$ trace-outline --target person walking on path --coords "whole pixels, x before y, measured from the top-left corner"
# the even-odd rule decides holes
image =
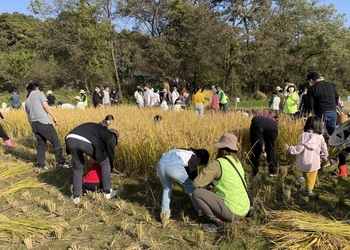
[[[55,158],[58,165],[58,167],[66,168],[70,168],[72,166],[68,164],[63,156],[63,150],[59,139],[56,131],[48,115],[51,116],[55,125],[58,125],[59,123],[56,117],[51,110],[50,106],[48,105],[48,101],[43,92],[41,92],[40,85],[34,82],[30,82],[27,87],[28,94],[27,99],[25,103],[25,109],[27,114],[28,120],[35,135],[37,142],[37,155],[38,167],[42,169],[48,169],[45,160],[46,146],[46,142],[49,141],[53,146],[55,154]]]
[[[272,115],[264,113],[259,113],[252,118],[250,129],[250,140],[252,149],[251,152],[250,159],[252,167],[252,171],[253,177],[256,177],[259,171],[259,164],[260,158],[262,151],[264,145],[265,147],[265,151],[267,156],[267,160],[269,172],[269,177],[276,177],[277,173],[277,162],[274,147],[278,134],[278,124],[276,119]]]
[[[304,131],[299,142],[298,146],[291,146],[285,143],[285,149],[292,154],[297,156],[295,166],[293,169],[293,173],[296,175],[295,185],[299,186],[305,182],[305,190],[302,192],[306,195],[310,197],[314,195],[313,190],[316,180],[318,171],[320,168],[321,163],[320,158],[321,158],[327,162],[328,152],[327,146],[324,138],[322,135],[322,130],[321,119],[315,116],[310,116],[307,120],[304,126]]]
[[[218,149],[217,158],[206,166],[198,175],[193,182],[194,189],[193,194],[193,198],[203,212],[209,219],[209,223],[203,224],[202,229],[208,232],[220,232],[225,230],[225,224],[228,222],[238,221],[244,218],[248,213],[250,209],[250,200],[246,189],[246,185],[244,175],[244,170],[237,156],[238,149],[237,144],[237,137],[230,133],[226,133],[213,145]],[[214,185],[214,192],[204,188],[211,183]]]
[[[320,118],[324,121],[325,134],[331,136],[333,133],[337,124],[337,113],[336,108],[339,98],[337,91],[334,84],[326,81],[316,72],[310,72],[307,76],[310,86],[308,89],[307,94],[309,102],[309,107],[312,114]]]
[[[101,166],[101,176],[104,195],[106,199],[109,199],[116,195],[116,191],[112,189],[111,178],[111,174],[113,167],[115,148],[118,143],[118,132],[114,129],[108,129],[97,123],[83,123],[69,132],[65,138],[67,155],[71,154],[72,156],[74,166],[73,169],[73,193],[71,198],[76,205],[80,202],[80,195],[82,194],[84,162],[84,154],[90,156],[95,162]]]

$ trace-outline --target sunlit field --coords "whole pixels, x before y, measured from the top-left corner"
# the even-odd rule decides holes
[[[2,124],[14,142],[16,148],[6,148],[3,142],[0,147],[0,189],[2,214],[0,218],[0,238],[2,249],[261,249],[350,249],[349,200],[350,184],[348,179],[337,180],[331,177],[336,166],[329,167],[320,173],[315,189],[316,197],[312,198],[303,197],[298,189],[293,185],[294,177],[291,171],[295,159],[283,150],[284,143],[291,145],[297,144],[304,122],[281,116],[279,120],[279,135],[275,147],[280,165],[280,170],[277,178],[268,178],[263,156],[261,170],[257,179],[251,179],[249,158],[250,146],[249,129],[251,118],[235,112],[213,114],[207,113],[202,117],[196,116],[193,110],[177,112],[154,109],[139,109],[131,104],[104,109],[69,110],[59,109],[52,110],[60,122],[56,129],[64,148],[64,138],[71,129],[84,122],[100,122],[108,114],[112,114],[115,119],[110,127],[118,130],[120,135],[118,145],[115,152],[115,173],[112,177],[113,187],[119,190],[118,197],[107,201],[99,194],[95,193],[81,198],[80,204],[76,205],[70,200],[72,169],[57,169],[52,149],[49,143],[46,159],[51,169],[44,171],[35,168],[36,158],[36,144],[24,110],[3,112],[8,122]],[[176,147],[187,148],[207,148],[213,161],[216,156],[216,150],[213,145],[225,131],[237,135],[240,149],[239,154],[245,169],[247,182],[254,200],[255,214],[253,218],[244,220],[237,224],[229,224],[228,230],[221,234],[204,233],[201,229],[201,223],[206,221],[197,217],[189,199],[181,187],[175,184],[171,202],[172,214],[169,224],[164,229],[159,218],[162,187],[157,176],[156,165],[163,152]],[[160,115],[164,118],[158,124],[152,119],[156,115]],[[86,170],[92,160],[87,158]],[[331,149],[334,155],[337,150]]]

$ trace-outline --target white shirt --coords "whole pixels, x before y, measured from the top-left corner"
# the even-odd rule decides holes
[[[134,96],[135,99],[137,104],[143,104],[144,102],[142,94],[138,91],[135,91]]]
[[[273,102],[270,107],[271,110],[279,110],[280,98],[281,97],[275,96],[273,100]]]
[[[167,111],[169,109],[166,101],[162,101],[162,102],[160,106],[161,109]]]
[[[105,90],[103,90],[103,94],[104,94],[102,102],[104,104],[110,104],[110,98],[109,91]]]

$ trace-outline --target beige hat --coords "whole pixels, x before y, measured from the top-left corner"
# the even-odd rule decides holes
[[[78,92],[81,94],[85,94],[86,93],[84,89],[82,89]]]
[[[74,99],[78,101],[82,101],[81,97],[77,96],[75,96]]]
[[[230,133],[225,133],[225,134],[221,136],[220,140],[218,142],[214,143],[214,146],[217,148],[228,148],[235,151],[238,151],[237,143],[238,141],[236,136]]]
[[[277,86],[276,89],[276,91],[279,91],[283,89],[279,86]]]
[[[47,92],[48,95],[52,94],[52,91],[50,90],[48,91]]]

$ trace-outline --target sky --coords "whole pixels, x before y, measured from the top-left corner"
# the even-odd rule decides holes
[[[4,12],[12,13],[13,12],[17,12],[26,14],[30,14],[28,8],[30,1],[31,0],[0,0],[0,14]],[[345,25],[350,28],[350,1],[348,0],[321,0],[319,4],[324,4],[326,5],[333,4],[338,11],[339,13],[348,15],[347,16],[347,22]]]

